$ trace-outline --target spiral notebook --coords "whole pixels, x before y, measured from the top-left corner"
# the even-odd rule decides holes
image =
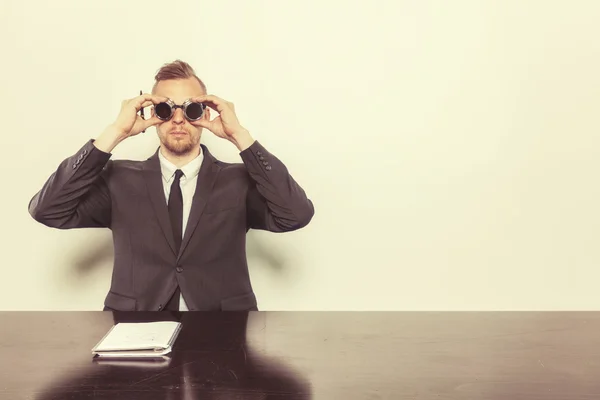
[[[172,321],[159,321],[155,322],[125,323],[118,323],[111,328],[108,332],[96,345],[92,350],[93,357],[116,358],[160,358],[170,353],[181,329],[181,323]]]

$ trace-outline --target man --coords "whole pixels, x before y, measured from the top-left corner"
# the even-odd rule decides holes
[[[112,230],[115,255],[111,286],[105,300],[105,310],[127,311],[257,310],[257,301],[250,282],[245,249],[246,233],[250,228],[275,232],[290,232],[306,226],[314,216],[314,208],[304,191],[292,177],[283,163],[252,137],[237,118],[233,104],[216,96],[207,94],[206,87],[189,64],[178,60],[162,67],[156,75],[152,92],[124,101],[118,116],[96,139],[91,139],[75,154],[65,159],[29,203],[29,212],[35,220],[47,226],[60,229],[104,227]],[[145,161],[111,160],[111,152],[119,143],[144,131],[151,126],[156,127],[161,146]],[[200,141],[203,128],[235,145],[240,152],[243,163],[227,163],[217,160]],[[145,119],[137,112],[152,105],[151,118]],[[196,110],[182,108],[184,104],[195,104]],[[198,105],[202,105],[201,118],[197,119]],[[211,110],[219,114],[211,121]]]

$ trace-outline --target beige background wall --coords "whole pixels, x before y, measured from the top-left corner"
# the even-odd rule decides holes
[[[316,204],[316,217],[305,230],[283,235],[253,231],[249,236],[249,263],[261,310],[410,310],[599,309],[600,215],[598,96],[600,80],[600,1],[419,0],[409,1],[177,1],[163,11],[165,1],[8,1],[0,5],[2,153],[0,160],[3,174],[1,310],[100,310],[110,279],[113,249],[109,230],[58,231],[36,224],[27,213],[27,203],[61,161],[103,130],[117,115],[121,100],[151,89],[154,72],[164,63],[180,58],[192,64],[214,94],[234,102],[243,125],[285,163]],[[153,129],[118,146],[113,158],[146,159],[159,144]],[[240,161],[236,147],[205,132],[202,140],[223,160]]]

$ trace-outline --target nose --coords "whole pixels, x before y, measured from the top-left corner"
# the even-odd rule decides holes
[[[180,108],[176,108],[172,120],[174,123],[179,124],[183,123],[184,121],[184,114],[182,109]]]

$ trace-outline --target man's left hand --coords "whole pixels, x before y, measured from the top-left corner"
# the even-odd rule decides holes
[[[249,147],[254,141],[249,132],[240,123],[235,112],[234,104],[213,95],[205,95],[198,97],[192,98],[191,101],[202,103],[206,105],[205,114],[200,120],[189,122],[195,126],[205,128],[209,130],[218,137],[229,140],[237,146],[240,151],[242,151]],[[209,107],[220,114],[212,120],[210,120],[210,112]]]

